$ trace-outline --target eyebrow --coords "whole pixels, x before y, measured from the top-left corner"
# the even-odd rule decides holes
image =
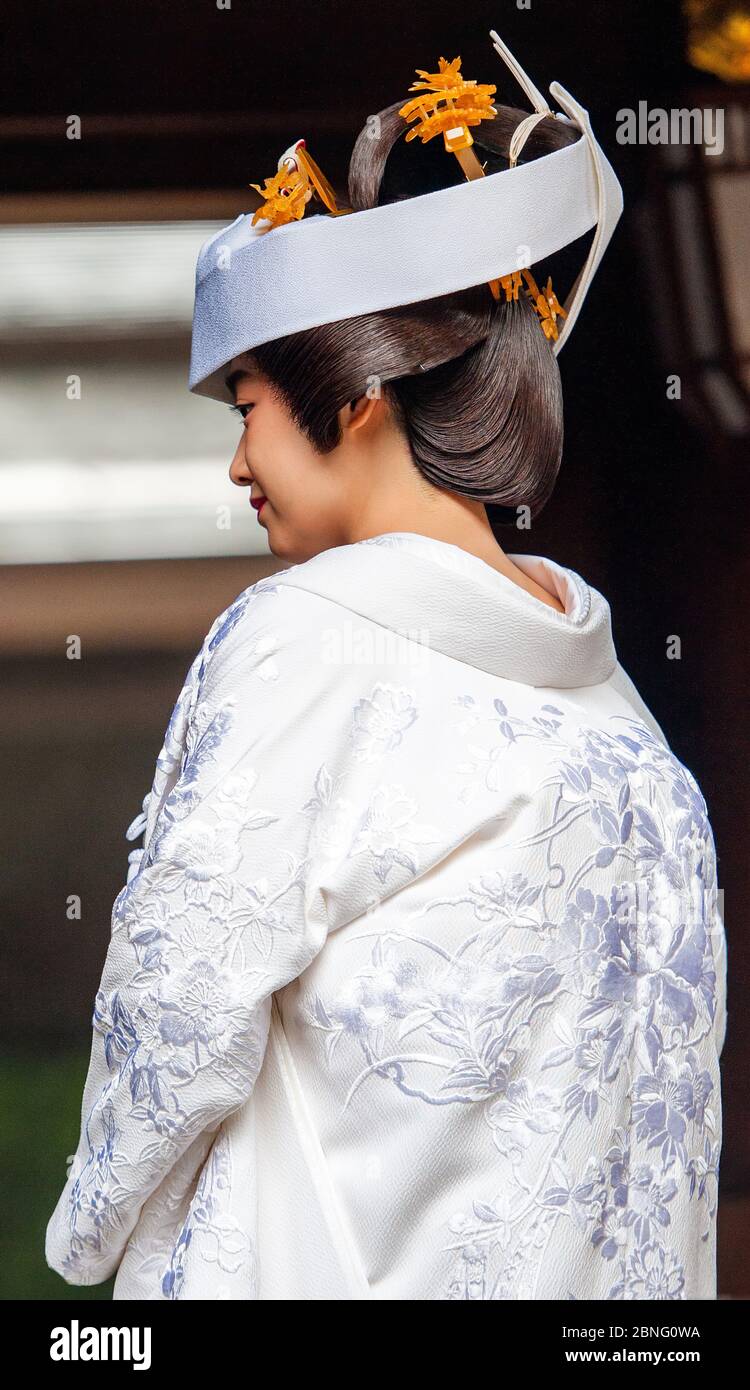
[[[237,369],[225,378],[225,386],[235,395],[235,387],[238,381],[246,377],[256,381],[259,379],[259,374],[255,371],[246,367],[245,369]]]

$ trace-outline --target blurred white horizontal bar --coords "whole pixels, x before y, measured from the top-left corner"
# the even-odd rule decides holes
[[[270,555],[265,533],[249,503],[249,488],[239,490],[228,480],[226,459],[84,463],[46,459],[2,466],[2,505],[0,509],[0,562],[9,564],[134,559],[159,559],[213,556]]]
[[[144,324],[152,331],[186,331],[192,322],[195,268],[198,252],[204,241],[228,223],[214,220],[136,223],[30,224],[0,227],[0,340],[11,341],[38,334],[41,329],[63,331],[82,327],[109,336],[143,332]]]

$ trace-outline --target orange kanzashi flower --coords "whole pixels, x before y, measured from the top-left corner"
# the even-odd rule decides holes
[[[262,218],[277,226],[302,218],[308,203],[315,193],[334,216],[343,215],[353,209],[338,207],[333,187],[306,148],[304,140],[299,140],[285,152],[280,161],[280,167],[276,175],[264,181],[264,187],[254,184],[248,185],[264,196],[265,201],[256,211],[253,217],[252,225]]]
[[[283,167],[274,177],[264,180],[264,187],[252,182],[249,186],[264,196],[265,200],[255,212],[252,221],[253,226],[261,217],[269,220],[275,226],[286,224],[303,216],[306,204],[312,195],[307,181],[298,171]]]
[[[416,124],[406,135],[407,142],[419,136],[424,144],[439,133],[444,135],[446,149],[453,153],[474,143],[468,127],[480,124],[483,119],[493,119],[497,113],[490,100],[496,91],[496,84],[479,84],[475,81],[464,79],[460,72],[461,56],[448,63],[442,56],[439,60],[440,70],[436,73],[415,69],[422,80],[411,84],[409,90],[426,89],[424,94],[408,101],[398,112],[407,121],[415,120]]]
[[[521,271],[514,271],[500,278],[499,282],[505,291],[506,298],[506,302],[518,299],[518,292],[522,285]]]
[[[528,269],[524,269],[522,273],[527,283],[527,293],[532,300],[535,309],[539,315],[542,329],[547,339],[558,339],[559,332],[556,321],[557,316],[567,317],[567,313],[560,304],[554,291],[549,276],[544,292],[540,292],[532,274]]]

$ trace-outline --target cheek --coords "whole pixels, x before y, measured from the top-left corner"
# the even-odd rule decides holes
[[[325,468],[325,460],[316,453],[305,436],[290,419],[278,412],[273,416],[270,411],[265,417],[259,414],[258,420],[253,419],[250,426],[249,451],[257,465],[259,483],[269,489],[269,498],[280,509],[299,514],[324,505],[331,488],[330,470]]]
[[[277,539],[289,528],[289,539],[327,534],[338,526],[345,498],[342,494],[342,473],[336,466],[335,454],[319,455],[286,407],[271,394],[264,394],[251,414],[248,429],[248,458],[255,469],[258,486],[265,492],[271,505]]]

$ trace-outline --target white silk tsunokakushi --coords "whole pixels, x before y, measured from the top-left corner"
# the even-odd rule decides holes
[[[249,586],[214,622],[190,668],[167,729],[150,790],[127,836],[144,838],[115,901],[93,1025],[77,1152],[46,1232],[46,1261],[73,1286],[114,1279],[114,1299],[667,1300],[716,1299],[716,1213],[722,1126],[720,1059],[726,1028],[726,938],[718,900],[715,842],[702,793],[618,663],[606,599],[572,570],[540,556],[511,557],[565,604],[562,614],[460,547],[405,531],[333,548]]]
[[[511,142],[518,157],[537,117],[557,120],[580,131],[577,140],[526,162],[436,190],[338,216],[316,212],[277,226],[257,213],[242,213],[203,244],[197,258],[189,383],[192,392],[232,404],[234,395],[225,382],[230,361],[257,346],[318,326],[445,296],[537,264],[593,231],[589,249],[563,305],[565,316],[550,346],[556,356],[568,340],[624,207],[622,185],[593,131],[588,111],[557,81],[550,83],[550,96],[563,109],[554,111],[500,36],[491,29],[492,46],[535,111],[520,119]],[[297,147],[298,141],[283,154],[279,164]]]

